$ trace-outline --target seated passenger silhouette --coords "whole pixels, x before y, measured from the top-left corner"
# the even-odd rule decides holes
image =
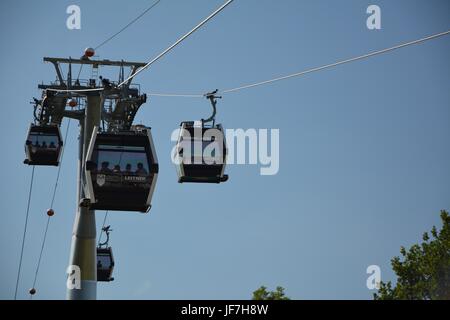
[[[43,141],[41,147],[43,148],[47,148],[47,145],[45,141]]]
[[[137,166],[138,169],[136,170],[136,174],[141,175],[146,175],[148,174],[144,167],[142,163],[138,163]]]
[[[132,165],[128,163],[126,166],[124,173],[128,175],[133,174],[132,170],[130,169],[132,169]]]
[[[101,163],[101,167],[100,172],[103,173],[110,173],[112,172],[111,169],[107,168],[109,167],[109,162],[107,161],[105,161]]]
[[[56,146],[54,142],[52,140],[49,145],[49,148],[56,148]]]
[[[113,171],[113,173],[121,173],[120,165],[115,165]]]
[[[36,147],[40,147],[40,145],[38,141],[35,141],[34,146]]]

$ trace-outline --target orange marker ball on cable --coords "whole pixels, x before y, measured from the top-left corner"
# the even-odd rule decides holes
[[[87,57],[91,57],[95,55],[95,52],[93,48],[89,47],[85,49],[84,55]]]
[[[54,210],[52,209],[48,209],[47,211],[47,215],[50,217],[54,215]]]

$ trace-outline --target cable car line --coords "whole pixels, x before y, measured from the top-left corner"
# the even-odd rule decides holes
[[[39,256],[37,265],[33,282],[32,289],[35,293],[36,289],[35,288],[42,258],[47,236],[51,215],[48,214],[47,219],[45,230]],[[53,210],[53,207],[59,181],[62,164],[64,153],[64,147],[61,151],[61,157],[60,164],[58,167],[56,179],[51,200],[50,209],[48,210]],[[71,120],[69,118],[66,130],[65,135],[64,141],[67,141],[68,134],[70,126]],[[33,294],[30,294],[30,299],[32,299]]]
[[[60,176],[61,166],[63,160],[64,154],[64,147],[61,151],[61,156],[60,165],[58,168],[55,184],[53,192],[52,197],[50,208],[53,208],[53,206],[57,189]],[[64,141],[67,141],[68,134],[70,126],[71,120],[72,119],[68,119],[68,122],[66,130],[65,135]]]
[[[241,86],[220,91],[221,94],[226,94],[263,85],[268,84],[287,79],[291,78],[298,77],[311,73],[334,67],[356,61],[379,55],[402,48],[418,44],[434,39],[450,34],[450,30],[435,34],[422,38],[390,47],[380,50],[375,51],[362,55],[338,61],[337,62],[321,66],[309,69],[299,72],[275,78]],[[148,96],[173,97],[188,97],[199,98],[204,97],[204,95],[194,94],[187,94],[165,93],[149,93]]]
[[[191,30],[180,38],[174,43],[150,61],[144,66],[131,75],[117,86],[120,87],[132,79],[141,72],[145,70],[169,52],[188,37],[195,32],[206,23],[214,17],[219,13],[232,2],[235,0],[229,0],[221,6],[212,13]]]
[[[36,269],[32,287],[31,286],[31,290],[35,289],[33,290],[35,291],[30,291],[30,297],[31,300],[33,296],[36,291],[35,287],[39,270],[43,252],[44,247],[47,234],[50,220],[50,216],[48,216],[47,219],[44,235],[43,243],[42,243],[40,252],[38,260],[37,268]],[[31,292],[34,292],[33,295]]]
[[[97,50],[115,37],[121,33],[137,21],[158,4],[159,4],[161,0],[158,0],[155,2],[149,7],[145,10],[138,16],[131,21],[121,29],[117,32],[105,40],[94,48],[94,50]]]
[[[15,289],[14,300],[18,299],[17,298],[17,293],[18,289],[22,263],[24,250],[24,246],[26,237],[28,222],[30,205],[34,179],[35,167],[33,164],[32,171],[30,185],[28,197],[27,207],[26,212],[26,216],[23,235],[22,241],[20,258],[19,262],[18,271]]]
[[[311,73],[334,67],[344,64],[368,58],[374,56],[382,54],[402,48],[420,43],[450,34],[450,30],[443,32],[412,41],[404,43],[391,47],[376,51],[371,52],[366,54],[343,60],[333,63],[313,68],[299,72],[284,76],[279,77],[272,79],[259,82],[225,90],[221,91],[222,94],[230,93],[245,89],[246,89],[287,79],[290,78],[302,76]]]
[[[435,34],[422,38],[390,47],[380,50],[375,51],[362,55],[343,60],[337,61],[337,62],[321,66],[309,69],[299,72],[275,78],[241,86],[224,90],[220,90],[220,94],[226,94],[242,90],[275,82],[295,77],[303,76],[304,75],[315,72],[334,67],[344,64],[356,61],[361,60],[374,56],[379,55],[402,48],[409,46],[415,45],[421,43],[440,37],[450,34],[450,30]],[[204,94],[188,94],[166,93],[148,93],[147,96],[172,97],[201,98],[205,96]]]
[[[147,96],[151,96],[168,97],[177,97],[194,98],[200,98],[204,97],[204,94],[179,94],[161,93],[148,93]]]
[[[406,47],[416,45],[431,40],[448,35],[450,34],[450,30],[435,34],[415,40],[372,52],[354,57],[328,64],[316,67],[291,74],[270,79],[229,89],[218,91],[222,94],[226,94],[263,85],[272,83],[291,78],[298,77],[311,73],[320,71],[341,65],[383,54]],[[172,97],[201,98],[205,96],[204,94],[189,94],[167,93],[148,93],[147,96]],[[99,91],[104,89],[102,88],[96,88],[98,89],[76,90],[51,90],[53,91],[72,92]],[[141,72],[143,69],[140,69]]]

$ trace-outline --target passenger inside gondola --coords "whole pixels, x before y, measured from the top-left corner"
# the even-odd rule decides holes
[[[144,176],[148,175],[148,173],[146,169],[144,168],[143,163],[139,162],[137,165],[138,169],[136,170],[136,174],[139,175]]]
[[[115,165],[113,171],[113,173],[120,174],[121,172],[120,165]]]
[[[124,174],[128,175],[132,175],[133,174],[132,169],[132,165],[129,163],[127,163],[124,173]]]
[[[111,169],[109,169],[109,162],[107,161],[103,161],[101,164],[100,172],[103,173],[111,173]]]
[[[58,165],[59,158],[61,151],[62,143],[59,131],[59,127],[55,126],[43,126],[31,125],[25,145],[26,158],[23,162],[30,165]]]
[[[110,210],[147,212],[150,207],[151,198],[158,175],[158,166],[156,156],[153,152],[153,146],[149,132],[138,132],[130,131],[123,133],[97,133],[89,148],[89,155],[86,161],[86,180],[87,196],[91,201],[89,207],[94,210]]]
[[[148,162],[146,156],[144,152],[135,151],[133,148],[131,152],[123,151],[123,149],[115,150],[105,150],[99,149],[96,157],[101,166],[97,169],[99,173],[109,174],[113,173],[115,174],[130,175],[149,176]],[[112,168],[110,165],[112,162],[114,165]]]
[[[37,148],[46,149],[50,148],[55,149],[57,148],[57,137],[44,135],[40,134],[31,134],[29,138],[30,143],[33,147]]]
[[[146,152],[145,148],[134,146],[122,146],[100,145],[93,153],[93,161],[88,164],[92,175],[94,189],[95,187],[99,193],[99,188],[105,192],[119,192],[123,195],[123,192],[132,192],[129,190],[144,189],[149,189],[153,179],[153,175],[150,171]],[[94,169],[95,163],[99,163],[99,167]],[[118,199],[121,198],[116,194],[113,198]],[[147,199],[143,195],[142,199]]]

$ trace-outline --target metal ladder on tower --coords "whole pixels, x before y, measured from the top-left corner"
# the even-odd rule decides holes
[[[95,64],[92,65],[91,79],[95,79],[97,82],[98,78],[99,70],[99,66]]]

